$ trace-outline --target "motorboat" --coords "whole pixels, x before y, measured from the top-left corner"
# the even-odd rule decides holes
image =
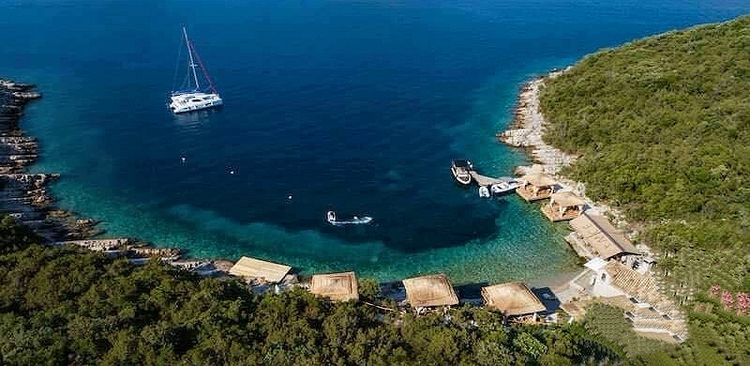
[[[478,191],[479,195],[479,197],[484,198],[488,198],[491,196],[489,187],[484,186],[480,186]]]
[[[493,184],[490,188],[492,195],[500,195],[514,190],[520,186],[519,182],[513,181],[505,181],[495,184]]]
[[[170,96],[168,106],[171,111],[176,114],[214,108],[223,105],[223,101],[215,87],[194,46],[189,38],[185,27],[182,28],[184,41],[187,48],[188,62],[188,67],[183,86],[177,91],[173,91]],[[206,87],[202,87],[198,75],[197,69],[200,69]]]
[[[337,220],[336,213],[333,211],[327,211],[326,218],[327,222],[334,226],[353,225],[364,224],[368,224],[372,222],[373,218],[369,216],[365,216],[361,217],[355,216],[348,220]]]
[[[451,171],[456,181],[463,185],[468,185],[471,183],[472,179],[470,172],[474,170],[473,165],[469,160],[452,160]]]

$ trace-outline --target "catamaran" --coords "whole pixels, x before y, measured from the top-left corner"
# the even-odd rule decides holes
[[[176,114],[195,111],[217,107],[223,105],[223,100],[219,95],[208,73],[189,38],[185,26],[182,30],[187,49],[188,59],[188,70],[182,88],[176,91],[172,91],[170,98],[169,107],[172,112]],[[197,69],[200,69],[208,87],[202,88],[198,76]]]

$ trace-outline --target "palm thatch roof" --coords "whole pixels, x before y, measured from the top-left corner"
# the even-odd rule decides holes
[[[531,314],[545,311],[546,309],[542,302],[538,298],[525,284],[518,282],[511,282],[485,287],[481,290],[483,299],[488,307],[500,311],[506,316],[515,316]]]
[[[229,271],[231,275],[248,278],[261,280],[273,283],[281,282],[287,273],[291,271],[291,267],[284,265],[243,256]]]
[[[448,278],[443,274],[437,274],[412,278],[403,280],[407,296],[407,300],[411,306],[415,308],[426,307],[451,306],[459,303],[458,298]]]
[[[568,191],[563,191],[561,192],[553,193],[550,197],[550,203],[560,205],[558,206],[567,207],[580,206],[585,205],[585,201],[581,198],[573,193]]]
[[[616,229],[605,217],[584,212],[582,215],[570,221],[570,225],[589,247],[594,251],[596,255],[604,259],[608,259],[614,256],[624,253],[635,254],[640,254],[634,246],[625,236],[622,232]]]
[[[358,300],[358,283],[354,272],[345,272],[341,273],[321,274],[313,275],[310,289],[311,293],[328,298],[334,301]]]
[[[535,173],[530,173],[522,177],[521,176],[521,180],[527,182],[527,183],[536,187],[546,187],[553,186],[557,183],[553,178],[547,175],[542,173],[534,172]]]

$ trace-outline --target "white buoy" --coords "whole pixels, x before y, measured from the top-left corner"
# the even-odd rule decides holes
[[[293,198],[294,197],[290,194],[290,196],[289,194],[287,198],[289,199],[287,200],[292,200]]]
[[[234,170],[230,170],[229,173],[230,175],[234,175],[235,173],[235,171]]]
[[[184,163],[186,162],[186,157],[182,156],[181,158],[181,162]]]

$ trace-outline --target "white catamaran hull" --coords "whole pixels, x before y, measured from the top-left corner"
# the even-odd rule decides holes
[[[170,99],[169,107],[172,112],[176,114],[194,111],[217,107],[222,105],[223,101],[218,94],[210,93],[194,92],[196,93],[189,93],[173,95]]]
[[[172,92],[168,106],[171,111],[176,114],[197,111],[217,107],[222,105],[223,101],[216,90],[201,60],[187,35],[187,29],[183,27],[183,36],[187,50],[188,60],[188,72],[183,87]],[[200,69],[204,78],[208,85],[207,88],[202,88],[199,79],[196,69]]]

